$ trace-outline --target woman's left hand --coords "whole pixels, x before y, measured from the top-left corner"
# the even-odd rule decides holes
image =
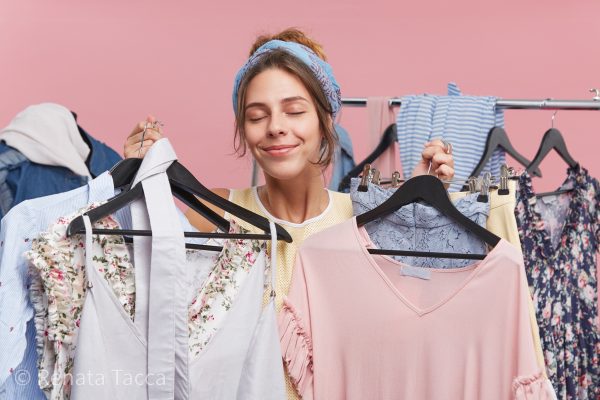
[[[451,180],[454,176],[454,160],[452,154],[452,147],[448,143],[439,139],[435,139],[425,143],[421,161],[416,165],[411,176],[414,176],[430,174],[438,176],[442,180]]]

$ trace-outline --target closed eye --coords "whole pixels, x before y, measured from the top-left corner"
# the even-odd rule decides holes
[[[252,122],[257,122],[265,118],[267,116],[258,116],[256,117],[249,117],[248,120]]]

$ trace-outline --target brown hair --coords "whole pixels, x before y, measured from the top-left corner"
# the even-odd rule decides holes
[[[273,35],[262,35],[258,36],[251,48],[248,56],[250,57],[259,47],[271,40],[279,40],[289,42],[293,42],[301,44],[313,50],[319,57],[325,61],[327,61],[325,53],[321,44],[308,37],[300,30],[296,28],[289,28],[277,34]]]
[[[316,107],[320,129],[323,134],[319,158],[317,163],[323,167],[328,166],[333,159],[334,151],[337,141],[337,135],[332,124],[332,109],[320,83],[310,68],[305,63],[286,51],[277,49],[264,54],[254,66],[249,69],[240,83],[238,91],[238,101],[236,107],[234,149],[241,157],[247,152],[244,127],[245,123],[245,112],[244,108],[247,89],[250,82],[255,76],[266,70],[276,68],[290,73],[299,78],[308,91]],[[295,28],[289,28],[275,35],[260,35],[251,48],[250,56],[265,43],[271,40],[278,40],[295,42],[306,46],[315,52],[321,59],[326,60],[326,58],[321,45],[309,38],[302,32]]]

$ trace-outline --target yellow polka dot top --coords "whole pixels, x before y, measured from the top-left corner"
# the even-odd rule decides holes
[[[268,212],[259,199],[256,187],[239,190],[231,190],[229,200],[282,226],[291,235],[293,242],[278,241],[277,248],[277,269],[276,296],[275,301],[277,312],[281,309],[283,301],[289,290],[293,273],[293,269],[297,252],[300,246],[306,238],[315,233],[342,222],[353,216],[352,203],[349,195],[328,190],[329,196],[329,203],[325,210],[319,215],[300,223],[293,223],[275,218]],[[288,400],[296,400],[300,398],[293,386],[288,374],[286,372],[286,391]],[[262,233],[259,229],[243,221],[236,220],[241,226],[253,232]],[[265,293],[264,304],[268,302],[268,293]],[[226,214],[225,219],[230,217]]]

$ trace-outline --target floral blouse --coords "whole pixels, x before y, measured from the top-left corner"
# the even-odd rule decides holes
[[[76,235],[70,238],[66,238],[66,231],[69,224],[75,217],[99,205],[93,204],[72,215],[61,218],[45,232],[33,239],[31,248],[24,256],[29,260],[32,283],[30,290],[30,297],[35,312],[36,340],[38,356],[38,384],[49,399],[61,399],[69,397],[70,389],[69,375],[72,371],[74,353],[76,349],[77,336],[86,290],[85,259],[85,239],[83,235]],[[135,295],[133,268],[122,236],[93,236],[93,256],[94,266],[106,278],[128,315],[133,316]],[[111,216],[95,223],[94,228],[115,229],[119,226]]]
[[[70,380],[77,340],[77,335],[87,287],[85,257],[85,235],[66,236],[67,226],[75,217],[99,205],[93,204],[76,213],[62,218],[32,241],[32,248],[25,255],[29,261],[32,278],[30,297],[35,311],[36,341],[38,355],[39,385],[49,399],[61,399],[70,398]],[[228,240],[222,242],[223,250],[219,253],[187,250],[187,265],[194,269],[190,274],[192,281],[190,286],[188,323],[189,329],[189,349],[191,358],[197,356],[221,326],[243,283],[260,252],[266,250],[266,243],[253,240]],[[105,278],[132,321],[135,315],[135,278],[130,249],[121,235],[93,235],[93,265]],[[109,216],[93,224],[94,228],[111,229],[121,229],[114,217]],[[241,233],[247,232],[232,220],[230,232]]]
[[[568,169],[568,176],[561,189],[573,188],[571,192],[552,197],[535,198],[530,176],[525,173],[520,177],[516,216],[529,283],[534,288],[533,296],[548,373],[559,399],[595,400],[600,398],[600,334],[598,330],[596,254],[599,248],[600,234],[600,184],[584,168],[576,167]]]

